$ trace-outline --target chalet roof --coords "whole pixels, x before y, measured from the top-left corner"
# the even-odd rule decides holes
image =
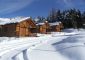
[[[56,21],[58,22],[49,23],[50,26],[59,25],[59,23],[62,23],[60,22]]]
[[[44,25],[46,23],[38,23],[35,25]]]
[[[3,25],[13,23],[18,23],[27,19],[30,19],[30,17],[17,17],[15,18],[0,18],[0,25]]]
[[[54,22],[50,23],[48,22],[50,26],[59,25],[59,23],[62,23],[59,21]],[[38,23],[35,25],[42,25],[46,23],[43,22],[42,23]]]

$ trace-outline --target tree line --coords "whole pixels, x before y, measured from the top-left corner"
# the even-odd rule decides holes
[[[74,29],[78,28],[76,29],[81,28],[85,28],[85,11],[83,12],[82,12],[78,9],[70,9],[62,11],[61,10],[53,9],[52,9],[48,15],[47,17],[39,17],[41,16],[36,17],[40,20],[37,22],[43,22],[41,21],[48,20],[46,21],[53,23],[51,22],[61,21],[63,24],[65,29],[66,28],[76,28]]]

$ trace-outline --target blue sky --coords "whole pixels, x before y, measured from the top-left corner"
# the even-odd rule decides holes
[[[62,10],[73,8],[80,9],[82,11],[84,11],[85,9],[85,0],[0,0],[0,17],[9,17],[24,16],[30,16],[34,17],[39,16],[47,16],[49,12],[52,8],[54,8]]]

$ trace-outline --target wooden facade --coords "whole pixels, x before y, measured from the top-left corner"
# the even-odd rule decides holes
[[[45,34],[49,32],[50,32],[50,26],[48,22],[46,20],[42,25],[38,25],[39,27],[39,33]]]
[[[23,21],[16,25],[16,35],[19,36],[32,36],[34,32],[35,34],[36,32],[36,24],[31,20],[25,20],[27,21]]]
[[[58,23],[50,23],[47,21],[46,21],[42,24],[35,25],[37,24],[31,19],[27,19],[25,20],[24,20],[20,22],[12,23],[1,25],[0,26],[0,36],[14,37],[21,37],[32,36],[36,36],[36,33],[40,33],[45,34],[52,32],[61,32],[62,28],[63,28],[63,24],[62,23],[56,24]]]
[[[31,19],[27,19],[25,20],[17,23],[13,23],[2,25],[1,24],[0,31],[0,36],[2,36],[15,37],[15,36],[19,37],[32,36],[35,32],[36,34],[36,25]]]
[[[54,32],[61,32],[63,28],[63,24],[60,22],[57,23],[59,24],[51,25],[51,31]]]
[[[39,27],[39,31],[40,33],[44,33],[57,32],[61,32],[63,27],[63,24],[61,22],[51,23],[50,23],[46,21],[42,24],[38,25]]]

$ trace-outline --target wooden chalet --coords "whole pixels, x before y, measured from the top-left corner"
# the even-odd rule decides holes
[[[27,17],[27,18],[25,17],[25,18],[21,18],[21,19],[5,19],[3,20],[3,19],[2,20],[0,19],[1,23],[0,23],[0,36],[6,36],[6,37],[26,37],[26,36],[37,36],[36,33],[42,33],[42,34],[46,34],[51,32],[61,32],[62,28],[63,28],[63,24],[61,22],[54,22],[54,23],[50,23],[48,21],[45,21],[41,23],[38,23],[37,24],[30,17]],[[8,20],[6,21],[6,20]],[[4,21],[5,20],[5,21]]]
[[[44,21],[46,22],[39,23],[37,24],[38,28],[38,33],[40,33],[45,34],[50,32],[50,26],[48,22],[49,21]]]
[[[48,23],[50,24],[50,28],[52,32],[61,32],[63,28],[63,24],[60,22],[54,22],[52,23]]]
[[[37,24],[38,30],[37,28],[38,33],[41,33],[46,34],[52,32],[61,32],[63,28],[63,24],[60,22],[56,22],[50,23],[47,21],[40,23]]]
[[[36,25],[32,19],[28,17],[28,18],[23,19],[19,20],[18,20],[14,22],[7,23],[7,22],[3,24],[0,24],[0,36],[14,37],[16,36],[17,37],[21,37],[32,36],[36,36]]]

